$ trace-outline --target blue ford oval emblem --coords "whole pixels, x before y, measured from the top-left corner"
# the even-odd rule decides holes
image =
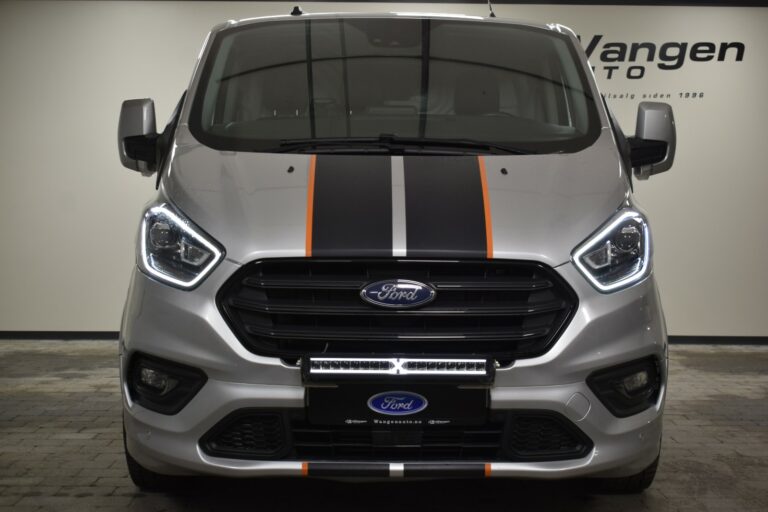
[[[434,289],[428,285],[419,282],[407,280],[396,279],[375,282],[367,285],[360,292],[362,299],[374,305],[389,308],[412,308],[424,305],[434,300],[436,293]]]
[[[375,412],[386,415],[397,416],[402,416],[414,414],[422,411],[427,408],[428,402],[426,398],[420,394],[404,391],[390,391],[377,394],[369,398],[368,403],[368,407]]]

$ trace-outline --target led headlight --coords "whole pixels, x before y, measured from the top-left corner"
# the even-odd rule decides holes
[[[650,234],[646,219],[637,211],[630,209],[623,209],[573,252],[573,262],[595,288],[602,292],[611,292],[631,285],[645,278],[650,271],[651,251],[651,243]]]
[[[194,287],[213,270],[223,257],[223,252],[214,242],[210,241],[202,231],[185,218],[168,203],[150,208],[145,214],[141,225],[140,244],[140,266],[143,271],[160,280],[178,287],[188,289]]]

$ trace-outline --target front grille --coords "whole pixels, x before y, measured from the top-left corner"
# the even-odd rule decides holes
[[[540,355],[548,350],[567,324],[577,305],[577,300],[572,290],[551,268],[536,263],[509,261],[345,260],[301,259],[260,260],[244,266],[221,288],[217,303],[233,331],[247,349],[257,354],[293,360],[307,354],[437,354],[490,356],[504,362]],[[363,302],[359,292],[366,284],[387,279],[416,280],[433,286],[437,292],[436,300],[418,309],[395,310],[382,308]]]
[[[531,411],[495,412],[485,425],[463,427],[433,426],[390,428],[363,426],[335,426],[313,425],[306,421],[302,411],[282,412],[265,412],[261,410],[241,410],[226,418],[202,438],[201,445],[205,452],[213,456],[260,460],[343,461],[500,461],[563,460],[585,457],[593,447],[592,442],[574,425],[559,414],[548,411]]]

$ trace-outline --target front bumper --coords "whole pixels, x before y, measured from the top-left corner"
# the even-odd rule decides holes
[[[212,299],[225,280],[237,269],[237,265],[225,260],[198,289],[190,293],[159,284],[138,271],[134,272],[121,330],[121,372],[125,375],[130,354],[139,351],[202,369],[208,377],[206,384],[184,409],[172,416],[155,413],[132,402],[123,382],[127,450],[146,468],[165,474],[212,474],[226,476],[345,476],[346,472],[360,476],[469,476],[563,478],[586,476],[625,476],[637,473],[650,465],[659,453],[665,388],[654,407],[622,420],[612,415],[586,385],[586,378],[593,371],[654,354],[661,363],[662,383],[666,382],[666,330],[653,276],[627,290],[608,295],[598,294],[569,262],[556,269],[581,298],[579,308],[569,325],[552,348],[540,357],[518,361],[510,367],[498,369],[491,393],[492,410],[548,410],[564,415],[592,440],[594,447],[584,458],[558,461],[470,463],[463,461],[440,461],[439,467],[428,463],[313,461],[309,464],[303,460],[258,461],[211,457],[201,450],[199,440],[225,416],[245,408],[304,408],[305,392],[298,369],[273,358],[261,357],[246,350],[230,331]]]

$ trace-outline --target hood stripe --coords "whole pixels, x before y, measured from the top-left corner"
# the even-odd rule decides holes
[[[405,257],[407,254],[407,245],[406,232],[407,234],[406,215],[405,184],[404,171],[404,162],[402,156],[393,156],[391,161],[392,173],[392,228],[393,234],[392,257]]]
[[[487,182],[480,159],[474,156],[408,156],[404,158],[405,182],[407,256],[412,257],[443,257],[486,258],[493,252],[490,229],[490,206],[487,200]]]
[[[492,216],[485,157],[391,156],[312,155],[309,159],[306,222],[305,253],[307,257],[452,257],[493,258]]]
[[[310,192],[307,197],[312,197],[312,218],[307,219],[308,244],[306,250],[307,256],[320,257],[388,257],[392,255],[393,241],[393,210],[391,158],[387,155],[319,155],[315,157],[314,177],[310,176]],[[310,207],[308,198],[308,211]]]
[[[489,260],[493,258],[493,245],[492,222],[490,200],[488,188],[487,175],[486,171],[485,160],[483,156],[479,155],[477,158],[480,175],[483,198],[485,225],[486,247],[486,256]]]

